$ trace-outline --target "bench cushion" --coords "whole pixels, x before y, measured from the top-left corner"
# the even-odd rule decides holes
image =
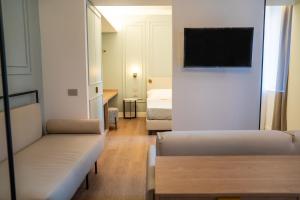
[[[51,119],[53,120],[48,120],[46,125],[47,133],[50,134],[99,134],[101,133],[99,120],[97,119],[78,120],[74,119]]]
[[[13,141],[14,153],[18,152],[29,145],[33,143],[37,140],[42,137],[42,122],[41,115],[40,104],[33,104],[25,106],[18,108],[12,109],[10,113],[11,115],[12,137]],[[0,162],[6,159],[7,156],[6,133],[4,119],[4,114],[2,111],[0,114]]]
[[[90,134],[76,135],[60,134],[58,135],[47,135],[28,147],[19,152],[15,156],[15,168],[17,192],[17,196],[23,199],[70,199],[75,192],[95,161],[97,160],[104,146],[103,136],[98,134],[88,135]],[[0,162],[0,175],[1,179],[0,184],[0,195],[1,199],[10,199],[9,194],[7,161]]]

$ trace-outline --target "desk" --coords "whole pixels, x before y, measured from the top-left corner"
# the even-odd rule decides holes
[[[105,130],[108,130],[109,129],[109,125],[108,110],[108,105],[110,100],[111,100],[118,95],[118,90],[116,89],[104,89],[103,92],[103,99],[104,115],[104,120]]]
[[[118,90],[116,89],[104,89],[103,92],[103,105],[107,104],[110,100],[118,95]]]
[[[156,161],[155,176],[155,192],[156,200],[217,200],[221,199],[248,200],[298,200],[300,193],[300,156],[219,156],[209,157],[205,156],[191,157],[179,157],[159,156]]]

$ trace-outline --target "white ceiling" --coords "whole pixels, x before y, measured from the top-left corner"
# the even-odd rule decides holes
[[[172,5],[172,0],[92,0],[93,4],[96,6],[145,6],[150,5],[154,6],[165,5]],[[288,5],[295,4],[295,0],[267,0],[267,4],[270,5]],[[300,1],[298,0],[297,0],[298,2]]]
[[[92,0],[93,4],[96,6],[148,6],[150,5],[155,6],[168,5],[172,5],[172,0]]]
[[[119,32],[123,26],[124,22],[124,18],[128,17],[129,16],[134,16],[165,15],[172,15],[172,7],[170,6],[96,6],[96,7],[99,11],[101,14],[107,21],[106,26],[103,22],[103,32],[111,32],[112,28]],[[105,31],[108,30],[110,31]]]
[[[170,6],[96,6],[100,13],[109,19],[112,15],[113,17],[122,16],[143,15],[171,15],[172,13],[172,7]]]
[[[111,22],[110,22],[102,15],[101,23],[102,25],[102,33],[113,33],[117,32],[116,28],[113,26]]]

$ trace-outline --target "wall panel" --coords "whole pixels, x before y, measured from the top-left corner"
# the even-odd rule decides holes
[[[171,77],[172,71],[172,17],[169,15],[160,15],[158,16],[131,16],[124,17],[123,27],[118,33],[107,33],[103,34],[103,50],[104,48],[103,58],[104,88],[109,89],[118,89],[119,93],[118,97],[112,101],[112,105],[118,107],[122,111],[122,99],[125,97],[132,97],[136,96],[145,99],[147,90],[146,85],[147,77],[157,76],[158,77]],[[139,71],[137,79],[133,79],[132,68],[139,67]],[[145,102],[138,105],[138,112],[146,112]]]
[[[124,51],[123,55],[124,69],[124,77],[125,83],[124,85],[125,97],[138,97],[143,98],[145,97],[145,93],[143,90],[145,86],[145,78],[144,74],[145,66],[145,53],[146,49],[145,38],[145,27],[146,29],[145,23],[138,22],[129,25],[126,27],[124,35]],[[137,70],[138,74],[137,78],[133,78],[133,71]]]
[[[29,30],[28,11],[29,1],[23,0],[4,0],[3,3],[4,32],[5,38],[7,56],[8,74],[31,74],[31,64],[30,47]]]
[[[172,75],[172,36],[172,26],[171,17],[169,20],[158,22],[150,22],[149,27],[150,28],[149,33],[150,33],[149,38],[149,60],[147,74],[148,77],[171,77]]]

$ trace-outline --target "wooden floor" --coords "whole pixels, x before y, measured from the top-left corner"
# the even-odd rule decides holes
[[[145,118],[137,118],[139,119],[127,120],[120,120],[118,130],[114,131],[110,131],[106,139],[106,147],[98,162],[99,168],[99,172],[96,176],[92,171],[89,176],[90,186],[89,190],[84,189],[84,185],[78,190],[73,199],[78,200],[145,200],[146,163],[146,157],[149,144],[155,143],[155,137],[147,135]]]

